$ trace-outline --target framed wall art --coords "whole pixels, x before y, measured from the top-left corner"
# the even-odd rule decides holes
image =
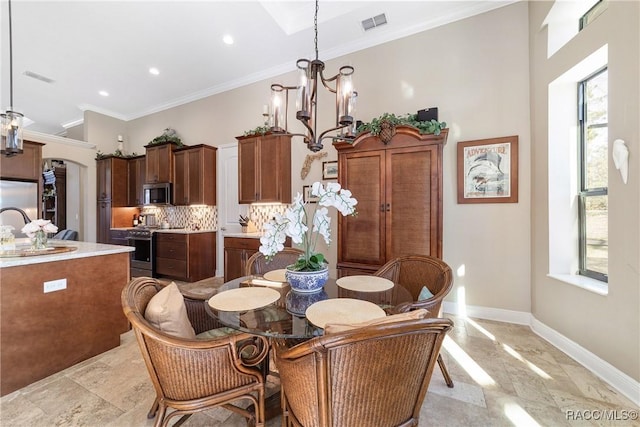
[[[317,203],[319,199],[319,197],[314,196],[311,194],[312,186],[310,185],[306,185],[304,186],[303,187],[303,202],[313,203]]]
[[[338,162],[336,161],[328,161],[323,163],[322,176],[324,180],[335,179],[339,178],[338,177]]]
[[[457,191],[459,204],[474,203],[518,203],[518,136],[503,137],[459,142],[457,146]]]

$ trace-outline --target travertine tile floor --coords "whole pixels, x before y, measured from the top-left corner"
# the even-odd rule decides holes
[[[640,409],[576,362],[534,334],[528,327],[497,322],[452,317],[456,326],[449,334],[442,354],[455,383],[454,389],[447,388],[437,365],[421,413],[420,426],[616,426],[640,426],[640,422],[628,419]],[[154,422],[145,417],[154,399],[154,392],[133,333],[126,332],[119,347],[74,366],[4,397],[0,401],[0,425],[4,427],[97,426],[103,427],[152,426]],[[245,426],[244,418],[223,409],[216,409],[192,416],[184,426]],[[617,418],[611,421],[593,421],[599,414]],[[268,422],[267,427],[279,426],[281,421],[279,417]]]

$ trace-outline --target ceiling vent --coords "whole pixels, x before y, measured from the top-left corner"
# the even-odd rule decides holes
[[[29,77],[51,84],[55,82],[54,80],[39,74],[26,70],[23,74]]]
[[[362,21],[362,26],[365,31],[367,31],[387,23],[386,15],[385,14],[381,14],[376,16]]]

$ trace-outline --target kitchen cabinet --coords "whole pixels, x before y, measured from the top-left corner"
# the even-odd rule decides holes
[[[20,180],[32,181],[39,182],[42,176],[42,146],[45,144],[23,140],[23,153],[8,157],[4,155],[0,156],[0,174],[1,178],[8,178]]]
[[[107,200],[97,201],[96,216],[97,221],[96,236],[96,242],[101,243],[110,244],[111,242],[110,232],[111,224],[111,202]]]
[[[146,166],[145,179],[146,183],[162,183],[171,182],[173,175],[173,152],[177,147],[177,145],[172,143],[165,143],[165,144],[149,146],[150,145],[145,146],[146,152]]]
[[[173,205],[188,205],[199,204],[212,206],[216,205],[216,147],[205,145],[198,145],[174,151]]]
[[[239,204],[247,204],[259,202],[266,203],[291,203],[291,134],[266,134],[265,135],[237,137],[238,143]]]
[[[215,276],[216,255],[215,251],[216,243],[216,232],[181,233],[165,232],[155,232],[153,236],[155,247],[155,272],[157,276],[192,282]]]
[[[260,240],[256,238],[247,238],[225,237],[224,240],[224,280],[225,282],[244,276],[245,267],[248,259],[251,255],[258,251],[260,244]]]
[[[442,155],[448,132],[447,128],[439,135],[422,135],[414,128],[402,125],[388,144],[383,144],[379,138],[368,133],[360,135],[352,144],[341,142],[333,143],[338,152],[339,182],[343,188],[349,189],[357,200],[357,216],[338,217],[338,269],[341,276],[354,274],[373,273],[386,262],[401,255],[418,254],[442,257]]]
[[[107,156],[96,161],[96,169],[97,177],[96,182],[97,186],[96,235],[96,241],[99,243],[111,243],[110,234],[110,230],[112,226],[112,208],[124,207],[128,206],[128,163],[127,159],[111,156]]]
[[[127,159],[118,157],[108,156],[96,161],[97,185],[97,196],[98,200],[110,200],[113,207],[119,207],[128,206],[128,163]]]
[[[224,237],[224,281],[226,282],[244,276],[245,268],[247,261],[252,255],[258,251],[261,244],[259,238],[229,237]],[[291,239],[287,236],[284,246],[291,247]]]
[[[129,242],[127,238],[128,236],[128,230],[124,229],[111,229],[109,234],[110,236],[109,243],[115,245],[128,246]]]
[[[146,159],[144,155],[128,159],[128,206],[140,206],[144,204],[143,187],[146,181]]]

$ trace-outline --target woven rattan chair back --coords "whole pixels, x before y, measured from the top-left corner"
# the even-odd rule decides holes
[[[401,311],[407,311],[411,309],[424,308],[428,310],[431,317],[440,317],[442,313],[441,309],[442,301],[451,290],[453,285],[453,277],[451,267],[439,258],[422,255],[407,255],[390,260],[377,271],[374,275],[387,278],[409,290],[415,302]],[[417,301],[423,286],[427,287],[434,296],[425,300]]]
[[[316,338],[288,349],[281,343],[276,343],[277,365],[279,369],[283,393],[283,425],[313,427],[416,426],[434,367],[445,334],[452,326],[450,319],[422,319],[371,326]]]
[[[254,253],[248,260],[245,267],[245,276],[254,275],[261,275],[269,271],[280,269],[284,269],[289,265],[294,264],[304,252],[300,249],[285,247],[282,251],[278,252],[271,260],[267,261],[264,255],[260,252]]]
[[[403,286],[411,292],[414,302],[402,303],[389,310],[392,313],[400,313],[422,308],[426,309],[430,318],[442,317],[442,302],[453,286],[453,275],[450,266],[438,258],[422,255],[407,255],[393,259],[380,268],[374,275],[387,278]],[[439,355],[437,360],[447,386],[453,388],[454,384],[441,355]],[[418,300],[423,285],[427,287],[434,296],[423,300]]]
[[[122,292],[122,303],[124,312],[132,326],[156,392],[156,399],[148,415],[149,419],[156,416],[155,427],[166,426],[173,417],[187,415],[221,405],[251,419],[258,426],[264,426],[264,378],[260,369],[242,365],[239,342],[248,338],[243,334],[229,335],[213,340],[194,340],[180,338],[165,334],[154,327],[143,317],[149,301],[163,286],[155,279],[143,277],[132,279]],[[254,405],[255,414],[229,403],[237,400],[248,400]],[[261,348],[268,348],[268,341],[260,337],[254,337]],[[196,317],[201,326],[205,322],[198,311]],[[192,314],[188,307],[199,305],[192,301],[187,307],[187,314]]]

